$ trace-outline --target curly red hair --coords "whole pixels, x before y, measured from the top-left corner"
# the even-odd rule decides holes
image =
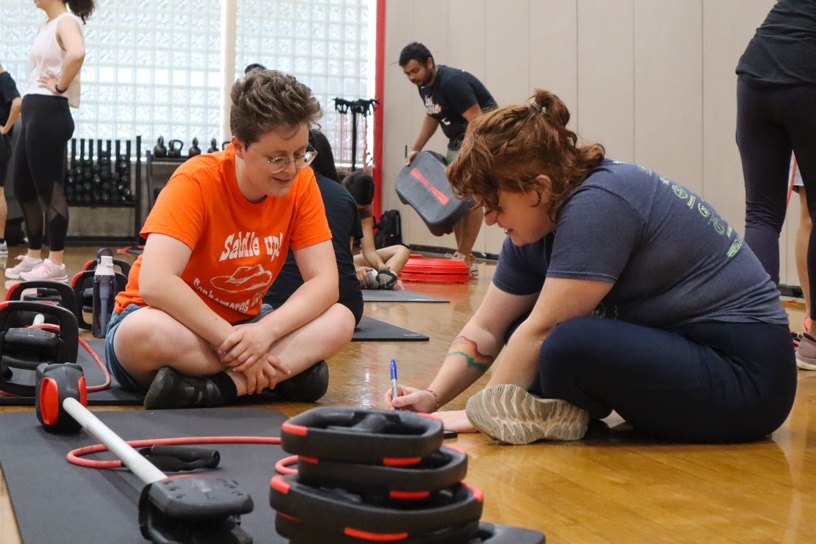
[[[447,176],[456,194],[461,197],[472,196],[479,204],[491,209],[498,209],[498,195],[500,190],[516,192],[540,191],[535,180],[541,173],[552,180],[548,211],[553,219],[569,194],[588,177],[589,173],[601,163],[606,152],[601,144],[577,145],[578,135],[566,128],[571,115],[563,102],[555,94],[542,90],[537,90],[526,104],[504,107],[481,115],[469,124],[460,153],[447,169]]]

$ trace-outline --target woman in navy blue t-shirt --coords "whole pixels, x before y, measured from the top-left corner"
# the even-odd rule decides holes
[[[735,442],[762,438],[781,426],[790,411],[796,391],[796,365],[786,316],[772,280],[735,230],[705,201],[684,187],[641,166],[606,159],[602,145],[577,146],[577,135],[566,128],[570,113],[557,96],[538,90],[529,103],[489,112],[469,125],[460,155],[447,170],[456,193],[472,197],[483,206],[486,224],[501,226],[507,235],[492,282],[479,309],[453,342],[439,372],[425,391],[402,386],[397,400],[385,393],[386,406],[432,413],[465,390],[491,367],[489,386],[469,399],[465,412],[440,412],[447,428],[462,431],[478,429],[499,440],[523,445],[540,439],[567,440],[582,439],[589,421],[606,417],[614,410],[638,431],[663,439],[700,442]]]

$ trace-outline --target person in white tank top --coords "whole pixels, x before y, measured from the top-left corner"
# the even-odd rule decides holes
[[[79,73],[85,57],[85,48],[79,18],[67,11],[64,3],[60,0],[50,0],[54,8],[51,14],[47,11],[48,19],[41,24],[30,51],[29,70],[27,84],[23,95],[38,94],[49,96],[57,95],[67,98],[70,106],[75,108],[79,107],[80,85]],[[39,1],[40,6],[49,2]]]
[[[64,192],[65,147],[74,130],[74,123],[68,107],[78,108],[80,99],[80,72],[85,56],[85,46],[81,26],[95,9],[95,0],[34,0],[35,6],[44,11],[47,18],[40,26],[31,48],[28,79],[23,95],[20,132],[14,154],[14,180],[15,194],[23,211],[24,221],[29,242],[26,255],[18,257],[20,263],[4,271],[8,279],[69,281],[63,261],[65,240],[68,228],[68,208]],[[50,246],[48,258],[43,260],[41,256],[44,234],[46,227]]]

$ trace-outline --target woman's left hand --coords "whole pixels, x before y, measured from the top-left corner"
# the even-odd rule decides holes
[[[446,430],[456,431],[462,433],[473,433],[477,432],[476,428],[470,423],[464,410],[458,410],[454,411],[445,411],[433,413],[435,417],[443,422],[444,428]]]

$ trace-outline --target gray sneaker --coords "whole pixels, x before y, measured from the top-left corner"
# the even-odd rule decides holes
[[[541,439],[568,441],[581,439],[586,433],[589,421],[589,413],[561,399],[539,399],[519,386],[508,384],[500,384],[483,390],[471,397],[466,404],[466,414],[471,423],[479,430],[497,440],[512,444],[528,444]]]
[[[8,254],[8,245],[6,241],[3,241],[0,245],[0,256],[7,256]]]
[[[796,361],[798,369],[807,370],[816,370],[816,339],[805,331],[802,335],[798,348],[796,350]]]

